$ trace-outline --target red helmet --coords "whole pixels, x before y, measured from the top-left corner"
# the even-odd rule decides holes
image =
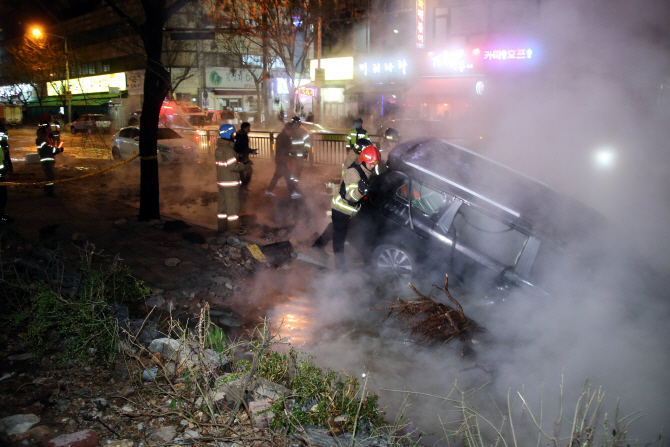
[[[362,163],[366,162],[374,165],[378,164],[381,158],[379,150],[372,145],[368,145],[367,147],[363,148],[359,156],[359,161]]]

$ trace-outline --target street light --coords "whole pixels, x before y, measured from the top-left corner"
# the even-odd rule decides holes
[[[66,60],[66,88],[64,92],[68,111],[66,127],[70,126],[71,118],[71,98],[69,70],[69,65],[67,43],[67,38],[63,36],[56,35],[48,33],[44,33],[38,28],[32,29],[32,33],[34,37],[39,38],[43,36],[41,35],[46,35],[63,39],[64,41],[64,49]]]

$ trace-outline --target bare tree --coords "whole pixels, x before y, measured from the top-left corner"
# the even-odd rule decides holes
[[[130,25],[141,38],[146,56],[146,68],[144,84],[144,100],[142,110],[140,132],[140,150],[141,168],[140,191],[140,207],[138,219],[142,222],[160,218],[158,165],[157,154],[157,135],[160,111],[162,104],[170,89],[170,74],[162,63],[163,43],[163,28],[170,17],[193,0],[133,0],[142,4],[144,15],[139,17],[132,17],[121,8],[121,3],[116,0],[105,0],[112,10]]]
[[[46,95],[46,84],[55,79],[65,79],[65,60],[64,49],[62,45],[54,45],[47,39],[38,39],[27,36],[6,48],[12,59],[11,63],[4,63],[0,69],[2,73],[2,77],[9,84],[15,85],[22,84],[30,85],[34,91],[42,112],[43,112],[43,100]],[[55,92],[65,106],[66,81],[52,82]],[[18,97],[26,106],[29,98],[22,94]]]
[[[173,98],[175,92],[181,83],[190,79],[197,75],[198,71],[197,53],[191,47],[194,41],[175,40],[171,40],[169,34],[165,33],[164,38],[163,62],[170,75],[169,95]]]
[[[315,37],[315,30],[320,10],[318,2],[306,0],[221,0],[210,12],[210,19],[220,27],[235,35],[240,42],[231,44],[242,46],[234,51],[240,53],[247,46],[260,47],[261,51],[268,51],[269,57],[278,59],[283,67],[279,70],[286,76],[289,91],[291,111],[295,109],[295,91],[298,82],[308,71],[310,58]]]

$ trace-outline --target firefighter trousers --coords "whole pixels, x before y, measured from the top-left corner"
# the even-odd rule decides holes
[[[335,257],[335,265],[337,269],[345,271],[346,267],[344,255],[344,246],[347,234],[348,227],[351,217],[350,215],[341,212],[334,209],[332,210],[333,246],[333,250]]]
[[[283,177],[290,192],[296,191],[295,183],[291,179],[292,176],[290,166],[285,162],[283,163],[276,163],[275,171],[273,176],[268,187],[268,191],[272,192],[276,186],[277,183],[280,178]]]
[[[42,161],[41,166],[44,172],[47,181],[53,181],[55,177],[54,172],[55,161]],[[54,196],[54,185],[44,185],[44,191],[46,196]]]
[[[4,212],[6,207],[8,196],[7,190],[7,186],[0,186],[0,219],[4,214]],[[4,181],[2,176],[1,178],[0,176],[0,182]]]
[[[218,207],[217,212],[218,230],[219,232],[230,231],[238,231],[240,228],[239,212],[240,208],[240,186],[229,186],[227,187],[219,187],[218,196]]]

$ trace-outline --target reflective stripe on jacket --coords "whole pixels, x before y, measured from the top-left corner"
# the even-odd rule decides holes
[[[340,194],[340,189],[338,188],[334,195],[332,202],[332,208],[350,216],[355,214],[360,208],[360,201],[364,196],[360,192],[358,188],[359,182],[362,178],[358,170],[350,165],[345,171],[341,181],[344,183],[345,192],[344,199]],[[366,179],[370,179],[374,174],[373,172],[366,169],[363,164],[361,167]]]
[[[234,148],[234,144],[231,140],[218,139],[215,155],[215,161],[217,176],[217,186],[222,187],[236,186],[240,185],[240,175],[239,173],[245,169],[244,164],[237,161],[237,157]]]
[[[352,128],[347,136],[346,143],[347,148],[352,149],[355,144],[357,143],[359,139],[369,139],[369,134],[365,129],[361,128],[360,129]]]

